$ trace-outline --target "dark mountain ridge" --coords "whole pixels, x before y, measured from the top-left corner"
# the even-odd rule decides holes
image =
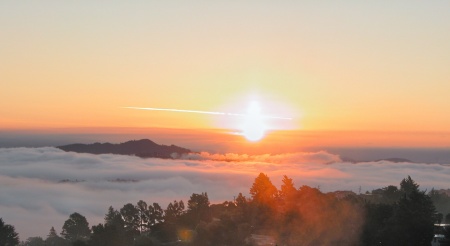
[[[61,146],[56,147],[67,152],[87,153],[94,154],[112,154],[129,155],[133,155],[145,158],[155,157],[156,158],[173,158],[173,154],[175,153],[179,155],[184,154],[192,152],[188,149],[173,145],[168,146],[166,145],[160,145],[148,139],[143,139],[139,140],[133,140],[122,143],[117,144],[105,143],[81,144],[73,144]]]

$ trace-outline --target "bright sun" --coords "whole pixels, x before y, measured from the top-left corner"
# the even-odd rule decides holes
[[[228,128],[233,129],[240,128],[240,133],[237,134],[244,136],[248,140],[254,142],[261,140],[265,135],[266,131],[269,129],[282,129],[283,125],[274,124],[273,120],[293,120],[289,117],[276,116],[272,115],[263,115],[262,110],[260,104],[256,101],[252,101],[249,105],[245,114],[239,113],[232,113],[220,111],[208,111],[172,108],[136,107],[124,107],[122,108],[143,110],[160,111],[188,113],[203,114],[226,116],[226,117],[231,116],[239,121],[228,121],[228,125],[228,126],[222,128]],[[273,111],[273,107],[269,107],[265,106],[266,111],[272,109]],[[225,118],[221,118],[222,121]],[[225,119],[224,122],[227,122]]]
[[[258,141],[264,137],[265,132],[266,128],[261,113],[261,109],[259,105],[256,101],[253,101],[249,106],[247,112],[245,116],[245,121],[242,128],[242,133],[245,138],[250,141]]]

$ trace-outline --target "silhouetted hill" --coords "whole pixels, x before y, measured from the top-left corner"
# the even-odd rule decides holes
[[[118,144],[105,143],[83,144],[73,144],[61,146],[56,147],[62,150],[80,153],[103,154],[135,155],[143,158],[147,157],[168,158],[172,158],[172,153],[183,154],[192,152],[188,149],[180,147],[173,145],[168,146],[166,145],[160,145],[148,139],[143,139],[141,140],[134,140]]]

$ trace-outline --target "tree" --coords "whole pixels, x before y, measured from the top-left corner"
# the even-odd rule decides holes
[[[29,237],[24,244],[24,246],[44,246],[46,245],[44,240],[40,237]]]
[[[132,245],[133,237],[127,237],[125,232],[123,228],[119,228],[114,225],[110,224],[99,224],[96,226],[92,226],[92,235],[89,241],[89,245],[96,246],[121,246]]]
[[[235,219],[241,222],[248,222],[248,221],[250,214],[250,208],[248,199],[240,193],[239,193],[235,200],[236,208],[237,208],[236,211],[237,218]]]
[[[410,193],[414,191],[418,191],[419,186],[408,174],[408,177],[403,179],[400,184],[400,191],[404,193],[403,194],[409,195]]]
[[[147,214],[148,220],[148,222],[147,227],[150,228],[154,227],[157,224],[163,221],[164,215],[164,211],[158,203],[153,203],[153,204],[148,206]],[[184,203],[183,205],[183,210],[184,208]]]
[[[51,227],[50,231],[46,239],[45,240],[46,246],[58,246],[65,245],[67,241],[57,235],[56,231],[55,231],[54,227]]]
[[[5,246],[12,246],[17,245],[19,244],[19,240],[18,233],[15,232],[15,230],[14,226],[7,224],[6,225],[1,217],[0,219],[0,245]]]
[[[67,240],[71,242],[74,242],[78,240],[86,241],[90,236],[91,231],[90,231],[89,227],[89,223],[87,221],[85,217],[78,213],[74,213],[69,216],[69,219],[65,221],[64,226],[63,224],[61,235]]]
[[[445,193],[443,193],[433,188],[428,193],[428,197],[429,195],[435,206],[437,211],[441,212],[442,214],[446,214],[450,212],[450,197]]]
[[[396,202],[400,199],[401,195],[401,191],[396,187],[398,186],[389,185],[389,186],[382,188],[382,194],[383,198],[386,203],[392,204]]]
[[[49,233],[47,237],[47,240],[49,238],[58,237],[57,233],[56,232],[56,231],[53,226],[52,226]]]
[[[382,221],[387,224],[381,228],[379,237],[375,242],[382,242],[383,245],[406,245],[410,246],[429,245],[433,237],[435,217],[435,208],[431,199],[425,192],[419,190],[419,185],[409,177],[402,180],[400,190],[403,194],[399,201],[393,205],[393,209],[392,216],[389,218]],[[374,236],[377,232],[371,232]]]
[[[150,214],[152,209],[149,209],[150,205],[149,207],[146,202],[142,200],[139,200],[136,207],[138,211],[139,221],[139,231],[141,235],[142,233],[147,226],[149,222],[149,220]]]
[[[88,246],[88,245],[85,241],[81,240],[75,240],[77,241],[73,242],[71,246]]]
[[[124,219],[125,230],[132,233],[133,234],[138,234],[139,232],[139,224],[140,220],[139,215],[139,211],[133,204],[129,203],[125,205],[120,209],[120,214],[122,215],[123,221]]]
[[[256,179],[255,177],[255,180],[250,190],[250,194],[252,195],[253,201],[263,204],[271,204],[276,196],[277,194],[277,190],[275,186],[273,185],[268,176],[262,173],[260,173]]]
[[[406,197],[401,198],[393,218],[393,221],[396,225],[399,242],[395,245],[427,245],[432,240],[435,220],[435,208],[429,196],[428,196],[423,192],[413,189]]]
[[[181,199],[178,203],[175,199],[174,202],[169,204],[164,212],[164,220],[167,221],[172,222],[176,219],[180,217],[184,212],[185,206],[184,207],[184,203]]]
[[[94,226],[92,228],[93,233],[89,241],[89,245],[96,246],[98,245],[118,246],[132,245],[134,234],[126,231],[125,228],[125,223],[120,212],[116,210],[111,206],[110,206],[105,216],[105,223]]]
[[[178,201],[174,200],[173,202],[169,203],[167,207],[164,211],[164,223],[158,223],[157,226],[158,233],[157,235],[159,240],[163,242],[168,242],[178,240],[178,233],[180,224],[189,224],[181,222],[181,218],[185,215],[185,206],[183,200]],[[158,218],[161,214],[162,216],[162,211],[158,211]],[[158,210],[160,209],[159,205],[155,207]],[[193,221],[188,221],[191,222]]]
[[[115,210],[112,206],[110,206],[106,215],[105,216],[105,225],[115,226],[119,229],[124,227],[124,222],[121,215],[119,211]]]
[[[375,204],[367,203],[365,209],[365,221],[363,229],[362,238],[362,245],[389,245],[386,243],[390,241],[391,231],[385,229],[390,227],[389,226],[390,218],[393,216],[395,205],[391,204],[382,204],[384,203]]]
[[[200,194],[193,193],[190,198],[188,202],[188,209],[187,213],[189,214],[193,222],[197,223],[202,220],[208,222],[212,219],[211,218],[209,211],[209,206],[210,204],[208,196],[206,192],[203,192]]]
[[[280,197],[284,199],[288,199],[289,198],[297,191],[291,178],[288,178],[285,174],[283,177],[280,193]]]
[[[248,202],[246,197],[241,194],[243,193],[239,193],[237,197],[235,203],[236,201],[236,206],[239,207],[243,207],[247,205],[247,201]]]

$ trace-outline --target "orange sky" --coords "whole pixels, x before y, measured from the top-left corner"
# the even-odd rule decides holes
[[[184,113],[155,112],[121,109],[124,106],[171,108],[244,113],[250,100],[259,100],[263,113],[293,117],[291,122],[273,122],[271,127],[279,130],[393,132],[410,132],[407,138],[392,134],[384,142],[400,142],[416,145],[423,141],[416,133],[445,133],[450,131],[450,81],[450,15],[450,3],[443,1],[432,4],[420,1],[357,3],[335,3],[251,1],[231,3],[215,3],[196,1],[113,3],[105,5],[90,1],[69,3],[57,1],[35,2],[8,1],[0,2],[0,31],[1,35],[0,56],[0,129],[34,129],[96,127],[152,127],[209,129],[222,128],[232,129],[239,128],[239,119]],[[448,138],[433,138],[434,145],[446,145]],[[375,142],[377,134],[371,134]]]

